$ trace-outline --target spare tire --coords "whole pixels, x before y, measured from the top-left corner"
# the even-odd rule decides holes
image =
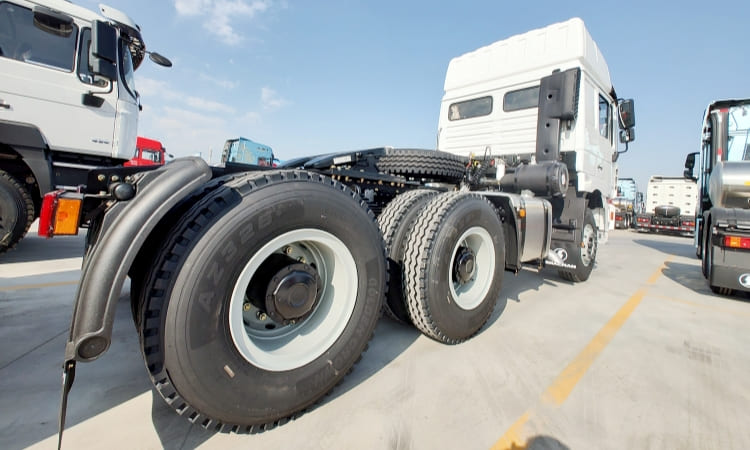
[[[680,215],[680,208],[676,206],[672,205],[662,205],[655,207],[654,211],[656,215],[664,217],[676,217]]]
[[[468,158],[450,153],[434,150],[406,149],[396,149],[388,148],[385,155],[381,157],[376,164],[378,170],[389,174],[418,177],[423,177],[455,182],[462,180],[469,161]]]

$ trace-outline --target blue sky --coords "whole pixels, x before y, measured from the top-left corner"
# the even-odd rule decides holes
[[[108,4],[127,13],[140,25],[147,47],[172,59],[174,66],[168,70],[146,61],[135,75],[143,105],[138,134],[162,140],[169,152],[181,157],[199,152],[207,159],[211,149],[216,163],[224,140],[241,135],[271,146],[280,159],[319,153],[383,146],[434,148],[445,71],[451,58],[512,35],[580,16],[605,56],[618,96],[636,99],[636,140],[620,159],[620,176],[635,178],[643,191],[650,175],[681,175],[686,153],[698,149],[703,110],[712,99],[750,97],[750,58],[748,54],[750,7],[749,1],[699,2],[600,2],[510,2],[497,0],[452,2],[421,1],[183,0],[106,0]],[[77,0],[93,10],[99,1]]]

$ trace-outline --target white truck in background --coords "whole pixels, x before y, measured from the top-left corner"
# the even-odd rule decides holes
[[[563,277],[577,281],[587,278],[596,255],[597,243],[606,241],[610,227],[608,209],[615,187],[618,152],[616,135],[618,98],[613,87],[606,61],[579,18],[506,39],[453,59],[448,66],[438,128],[438,150],[478,158],[490,157],[497,160],[497,174],[504,189],[531,193],[549,198],[553,207],[552,249],[562,260],[550,263],[564,268],[578,267],[573,271],[561,271]],[[540,81],[552,73],[556,79],[543,85],[544,95],[561,95],[560,101],[547,108],[540,97]],[[622,143],[634,138],[632,129],[622,129]]]
[[[646,232],[657,232],[693,236],[695,229],[695,214],[698,201],[698,187],[695,181],[684,177],[652,176],[649,180],[647,187],[645,212],[636,215],[636,230]]]
[[[119,168],[94,169],[83,192],[57,194],[55,198],[86,213],[59,215],[51,208],[42,216],[51,231],[88,226],[89,236],[65,357],[63,398],[67,399],[77,362],[90,362],[104,354],[110,345],[114,314],[125,279],[129,275],[132,312],[149,375],[157,392],[180,414],[209,429],[251,432],[277,426],[316,402],[351,370],[370,340],[381,310],[439,342],[455,345],[472,337],[486,324],[501,293],[504,272],[551,265],[567,281],[587,281],[595,265],[598,245],[609,229],[604,208],[614,191],[617,139],[626,144],[634,139],[634,101],[617,98],[603,57],[580,19],[573,19],[499,42],[453,59],[448,67],[440,112],[438,151],[386,147],[306,157],[284,162],[280,167],[235,165],[211,168],[200,158],[180,158],[151,172],[121,174]]]
[[[157,65],[172,65],[164,57],[147,51],[139,28],[125,13],[101,4],[98,14],[65,0],[5,0],[0,3],[0,253],[12,248],[24,235],[35,218],[39,216],[44,194],[57,189],[75,189],[87,183],[88,171],[96,167],[121,165],[132,157],[136,147],[137,121],[140,105],[133,74],[148,52]]]

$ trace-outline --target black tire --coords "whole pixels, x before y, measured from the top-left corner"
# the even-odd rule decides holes
[[[701,271],[704,277],[708,280],[709,278],[709,272],[708,268],[711,263],[707,260],[710,250],[710,236],[705,230],[710,230],[711,226],[709,221],[704,227],[704,230],[702,234],[701,242],[699,246],[700,249],[698,253],[701,259]]]
[[[27,188],[7,172],[0,170],[0,254],[12,249],[25,235],[34,220],[35,213],[34,202]]]
[[[158,257],[161,245],[177,232],[175,228],[179,221],[188,211],[194,205],[204,197],[220,188],[229,181],[242,175],[237,174],[213,179],[182,200],[173,208],[169,212],[149,235],[138,254],[129,271],[130,285],[131,310],[136,328],[140,327],[143,309],[143,304],[147,296],[144,291],[146,280]],[[95,240],[101,220],[91,222],[87,235],[87,249]]]
[[[680,215],[680,208],[676,206],[672,205],[661,205],[654,208],[654,213],[659,216],[668,217],[676,217]]]
[[[408,149],[386,149],[386,155],[380,158],[376,165],[379,171],[391,174],[408,176],[433,178],[454,182],[462,180],[468,163],[468,158],[445,152],[430,150]]]
[[[207,428],[243,432],[255,432],[274,427],[299,414],[339,383],[361,356],[372,335],[381,311],[386,281],[385,251],[373,214],[359,197],[344,185],[317,174],[300,171],[271,171],[240,175],[198,201],[176,225],[146,279],[140,334],[142,349],[152,382],[160,394],[178,413]],[[324,286],[321,297],[308,316],[283,324],[275,322],[246,300],[248,284],[264,259],[283,254],[316,268]]]
[[[505,245],[502,225],[495,209],[489,201],[477,194],[465,192],[449,192],[435,197],[422,209],[407,239],[404,258],[405,284],[405,294],[411,321],[422,333],[438,341],[449,344],[460,343],[477,333],[490,317],[499,297],[505,268]],[[474,254],[471,271],[465,270],[463,282],[454,272],[464,248],[471,249]]]
[[[382,232],[388,258],[389,272],[389,280],[384,309],[387,316],[401,323],[411,323],[404,297],[403,288],[403,263],[406,239],[413,226],[415,220],[422,208],[436,195],[435,191],[419,189],[407,192],[398,196],[390,202],[377,219]]]
[[[597,228],[593,214],[591,210],[587,209],[584,215],[583,226],[581,232],[581,242],[570,245],[566,248],[568,256],[566,262],[577,267],[573,269],[558,270],[559,277],[572,282],[581,282],[585,281],[589,278],[595,264],[598,247],[598,243]]]

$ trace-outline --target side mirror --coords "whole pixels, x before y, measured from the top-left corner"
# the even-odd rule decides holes
[[[696,156],[700,153],[694,152],[687,155],[685,163],[685,169],[683,174],[685,178],[696,180],[698,179],[694,175],[694,171]]]
[[[74,29],[73,22],[73,18],[69,16],[45,7],[39,6],[34,6],[33,11],[33,22],[34,26],[48,33],[63,37],[68,37],[72,34]]]
[[[619,124],[621,129],[629,129],[635,127],[634,102],[631,98],[626,100],[622,100],[618,105]]]
[[[624,129],[620,130],[620,134],[619,136],[620,142],[626,144],[635,140],[635,135],[634,128],[626,128],[628,129]]]
[[[160,54],[155,52],[147,52],[149,53],[149,57],[151,61],[161,66],[166,67],[170,67],[172,66],[172,62],[167,58]]]
[[[117,30],[106,22],[94,21],[92,28],[92,40],[89,61],[92,73],[103,77],[113,81],[117,80]]]

